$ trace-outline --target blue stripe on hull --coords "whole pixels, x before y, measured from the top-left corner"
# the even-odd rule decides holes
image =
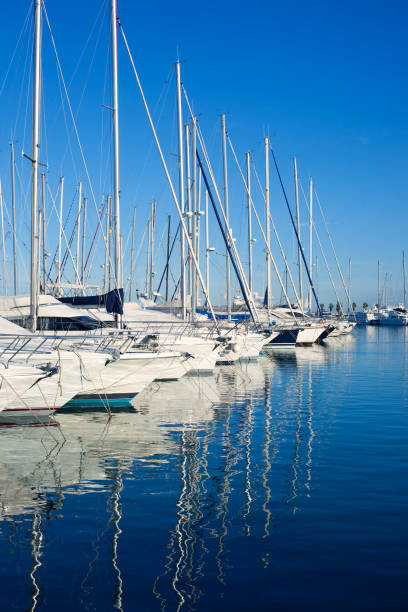
[[[63,410],[67,408],[101,408],[106,409],[107,407],[112,408],[119,407],[123,408],[130,407],[131,409],[132,405],[131,402],[133,398],[133,397],[123,398],[124,397],[118,398],[98,398],[82,399],[84,398],[76,399],[72,399],[63,406],[62,409]]]

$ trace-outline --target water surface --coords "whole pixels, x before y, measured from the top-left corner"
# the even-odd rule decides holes
[[[0,428],[0,610],[272,610],[402,610],[407,608],[408,493],[407,334],[405,329],[359,328],[350,337],[334,339],[322,346],[277,351],[255,363],[217,368],[215,376],[155,385],[139,398],[136,413],[114,414],[110,422],[104,414],[58,414],[56,426]]]

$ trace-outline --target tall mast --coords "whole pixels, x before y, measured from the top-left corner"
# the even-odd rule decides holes
[[[39,288],[38,277],[38,175],[39,141],[40,117],[40,82],[41,60],[41,0],[34,0],[34,39],[33,62],[33,100],[32,123],[32,175],[31,198],[31,295],[30,308],[31,328],[33,332],[36,332],[38,311],[38,292]]]
[[[16,242],[16,222],[15,199],[15,170],[14,147],[14,143],[12,142],[10,143],[11,151],[11,172],[12,194],[12,216],[13,238],[13,268],[14,290],[14,295],[17,295],[17,265]]]
[[[309,267],[311,282],[313,278],[313,182],[311,177],[309,183]],[[309,292],[309,301],[308,306],[310,311],[312,307],[312,285],[310,285]]]
[[[299,284],[299,292],[300,300],[301,304],[298,304],[303,312],[303,293],[302,270],[302,259],[300,237],[300,217],[299,204],[298,181],[297,166],[296,157],[293,158],[294,168],[295,194],[296,206],[296,210],[297,232],[299,241],[298,244],[298,262]]]
[[[131,303],[132,299],[132,291],[133,271],[134,249],[135,226],[136,210],[136,208],[134,208],[133,218],[132,231],[131,252],[130,268],[129,289],[129,300]]]
[[[379,311],[380,307],[380,262],[378,259],[377,268],[377,308]]]
[[[40,286],[40,294],[41,292],[41,247],[43,238],[42,234],[43,234],[42,230],[43,226],[43,208],[38,209],[38,231],[39,235],[38,246],[38,275]]]
[[[154,200],[151,204],[151,236],[150,259],[149,282],[149,299],[153,300],[153,288],[154,266],[154,244],[155,234],[156,218],[155,220],[156,214],[156,201]]]
[[[229,208],[228,185],[227,157],[226,148],[226,135],[225,114],[221,114],[222,138],[223,167],[224,181],[224,199],[225,221],[225,230],[228,240],[229,232]],[[228,320],[231,321],[231,285],[230,262],[230,258],[228,248],[226,248],[226,269],[227,291],[227,312]]]
[[[112,196],[108,194],[108,217],[107,221],[108,229],[108,236],[107,240],[108,244],[108,289],[109,292],[111,290],[112,262],[112,253],[111,255],[112,247],[112,235],[111,231],[112,211]]]
[[[168,215],[168,224],[167,243],[167,247],[166,272],[165,279],[166,277],[165,286],[165,300],[167,303],[168,299],[169,277],[169,268],[170,250],[171,228],[171,215]]]
[[[198,173],[197,207],[196,234],[196,244],[195,251],[197,262],[199,268],[200,262],[200,249],[201,227],[201,216],[205,213],[201,209],[201,202],[202,180],[202,174],[200,170]],[[199,302],[198,294],[199,288],[198,276],[196,268],[194,266],[195,288],[195,296],[196,294],[195,302],[197,306]]]
[[[249,285],[250,292],[252,293],[253,289],[252,270],[252,249],[253,245],[252,238],[252,231],[251,196],[251,183],[250,160],[250,153],[249,150],[246,154],[247,170],[247,188],[248,210],[248,263],[249,273],[248,277]]]
[[[106,217],[106,233],[105,250],[104,273],[104,293],[106,293],[108,289],[108,279],[109,257],[109,243],[110,221],[110,207],[111,199],[109,195],[107,196]]]
[[[179,167],[179,199],[181,214],[184,215],[185,211],[184,184],[184,164],[182,118],[181,84],[181,78],[180,63],[177,59],[176,66],[177,90],[177,102],[178,124],[178,145]],[[186,313],[185,286],[185,238],[184,233],[181,228],[180,251],[180,288],[181,310],[182,318],[185,319]]]
[[[269,252],[270,254],[270,208],[269,193],[270,189],[269,182],[269,139],[267,136],[265,139],[265,191],[266,213],[266,231],[267,251],[266,255],[267,265],[267,307],[269,312],[272,304],[271,295],[271,262]]]
[[[117,288],[123,288],[122,277],[122,270],[120,230],[120,198],[119,175],[119,139],[118,116],[118,77],[117,54],[117,25],[116,0],[111,0],[111,23],[112,45],[112,92],[113,114],[113,143],[114,161],[113,165],[114,175],[113,209],[114,213],[115,249],[115,279]]]
[[[209,297],[209,288],[210,290],[209,284],[210,280],[209,279],[209,259],[210,255],[209,238],[209,219],[208,214],[209,210],[208,203],[208,190],[205,190],[205,241],[206,247],[205,251],[206,255],[206,273],[205,282],[207,294]]]
[[[151,226],[152,220],[149,216],[148,223],[148,238],[147,247],[146,268],[145,290],[145,293],[146,297],[149,297],[149,281],[150,275],[149,277],[150,271],[150,255],[151,233]]]
[[[64,177],[60,177],[60,197],[59,220],[59,230],[58,253],[58,273],[57,282],[59,286],[61,282],[61,265],[62,263],[61,258],[62,252],[61,254],[62,244],[62,221],[63,201],[64,181]],[[58,293],[60,288],[58,286]]]
[[[84,285],[85,281],[85,248],[86,226],[86,222],[87,202],[87,198],[83,198],[83,215],[82,232],[82,246],[81,269],[81,276],[82,294],[85,295]]]
[[[43,292],[46,293],[46,281],[47,277],[46,270],[46,225],[45,202],[45,175],[43,172],[41,175],[41,182],[42,204],[42,215],[41,219],[42,223],[42,256],[43,278]]]
[[[185,140],[186,178],[186,184],[187,206],[187,219],[188,231],[191,242],[192,240],[192,214],[191,191],[192,184],[191,181],[190,150],[189,129],[188,124],[185,124]],[[191,253],[189,253],[187,271],[188,271],[187,284],[188,288],[187,291],[191,301],[192,293],[192,266],[193,262]]]
[[[3,207],[3,198],[2,194],[1,181],[0,182],[0,209],[1,223],[2,245],[3,267],[3,277],[4,295],[8,296],[7,277],[6,253],[5,244],[4,220]]]
[[[197,132],[196,117],[192,117],[192,181],[191,185],[192,199],[192,211],[193,215],[192,220],[192,239],[193,249],[198,261],[197,236],[197,163],[196,159],[197,141]],[[191,319],[194,321],[196,314],[197,300],[196,273],[192,258],[191,259],[190,268],[192,293],[191,298],[192,301],[191,306]]]
[[[83,182],[79,181],[78,186],[78,191],[77,214],[77,229],[76,252],[76,282],[78,286],[80,283],[80,253],[81,217],[82,192],[82,183]],[[76,293],[78,296],[79,289],[77,289]]]
[[[406,281],[405,262],[405,253],[406,252],[402,251],[402,256],[403,276],[403,304],[405,308],[406,302]]]

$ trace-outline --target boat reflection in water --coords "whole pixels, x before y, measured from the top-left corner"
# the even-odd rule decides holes
[[[325,390],[326,403],[320,401],[321,378],[347,350],[344,344],[329,353],[322,348],[275,352],[254,363],[217,367],[214,376],[153,384],[137,398],[134,412],[112,414],[110,419],[104,413],[57,414],[58,426],[0,429],[2,464],[0,468],[1,538],[19,549],[19,588],[14,588],[13,604],[19,609],[35,609],[46,602],[45,609],[131,609],[137,601],[141,609],[183,610],[217,608],[225,601],[238,603],[230,584],[238,589],[250,570],[255,602],[268,601],[268,591],[262,586],[266,576],[283,570],[280,554],[286,527],[303,514],[313,496],[315,455],[321,439],[316,431],[316,406],[319,402],[319,428],[326,436],[337,416],[329,390]],[[67,580],[66,600],[61,607],[58,582]]]

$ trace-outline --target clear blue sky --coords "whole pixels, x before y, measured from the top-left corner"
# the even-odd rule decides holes
[[[262,181],[264,176],[263,137],[269,135],[278,160],[290,200],[293,206],[292,156],[296,155],[304,188],[312,175],[321,199],[346,277],[348,257],[352,258],[352,294],[356,302],[377,302],[377,259],[381,260],[382,275],[391,275],[394,301],[402,299],[401,251],[407,248],[406,180],[408,123],[406,22],[408,10],[404,2],[274,2],[140,3],[118,0],[118,10],[156,120],[160,117],[159,134],[175,182],[177,141],[176,136],[174,61],[179,51],[183,80],[202,126],[220,188],[222,184],[219,115],[226,112],[228,129],[242,163],[246,150],[251,150]],[[109,72],[109,23],[106,2],[50,1],[46,3],[66,82],[72,81],[69,94],[76,114],[79,104],[78,126],[98,203],[111,188],[109,112],[101,106],[111,102]],[[137,209],[137,245],[141,243],[151,198],[158,199],[158,244],[168,215],[174,211],[123,45],[119,36],[122,232],[125,249],[134,205]],[[56,69],[48,31],[44,27],[44,105],[42,135],[42,156],[49,162],[48,181],[51,193],[55,194],[59,176],[65,174],[65,216],[75,195],[76,180],[85,177],[77,146],[71,131],[72,155],[69,150]],[[12,137],[17,141],[16,149],[30,151],[29,61],[31,34],[28,22],[0,97],[0,164],[6,204],[10,209],[9,142]],[[0,44],[0,84],[4,79],[30,4],[29,0],[17,0],[3,5]],[[246,263],[244,189],[231,159],[229,163],[233,230]],[[283,199],[272,169],[271,208],[295,275],[296,251]],[[16,157],[25,188],[19,190],[20,268],[28,260],[26,199],[29,163]],[[334,300],[317,243],[319,299],[326,304]],[[222,294],[223,255],[212,256],[213,292],[217,302]],[[265,282],[264,261],[260,237],[257,233],[255,288],[261,293]],[[101,282],[103,256],[100,244],[94,261],[94,280]],[[49,223],[49,252],[55,252],[55,214]],[[137,269],[139,287],[143,286],[144,245]],[[212,222],[212,243],[219,253],[224,250]],[[89,211],[90,239],[95,225],[95,214]],[[264,212],[259,192],[254,200],[260,213]],[[73,212],[67,222],[67,233],[72,232]],[[274,295],[278,301],[281,292],[275,282]],[[282,270],[282,263],[275,244],[273,249]],[[161,249],[156,258],[160,270],[162,258]]]

